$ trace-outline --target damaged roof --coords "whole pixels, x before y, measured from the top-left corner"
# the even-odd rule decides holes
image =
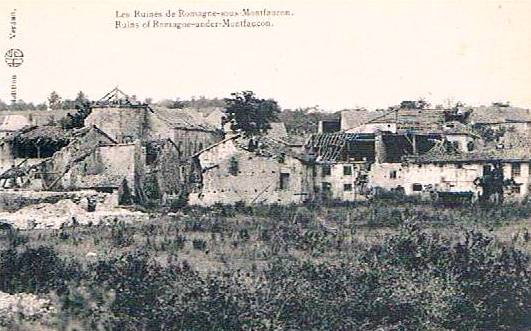
[[[70,140],[70,132],[59,127],[50,125],[43,126],[36,126],[26,127],[5,138],[5,141],[23,144],[29,143],[30,144],[44,144],[67,145]]]
[[[118,144],[118,142],[102,130],[95,125],[89,125],[91,126],[86,126],[79,129],[75,129],[72,134],[72,137],[75,139],[81,138],[85,136],[92,131],[94,131],[108,139],[110,143],[114,144]]]
[[[254,153],[259,156],[268,157],[281,157],[287,155],[305,162],[306,159],[304,155],[298,152],[286,142],[269,137],[267,135],[251,138],[247,138],[240,134],[236,134],[228,137],[207,147],[193,155],[192,158],[197,157],[204,153],[217,147],[229,141],[233,141],[235,147],[239,149]]]
[[[336,161],[343,151],[344,147],[349,143],[367,141],[374,141],[375,137],[374,133],[323,133],[321,134],[315,134],[310,137],[306,144],[306,149],[314,153],[318,161],[327,162],[332,162]]]

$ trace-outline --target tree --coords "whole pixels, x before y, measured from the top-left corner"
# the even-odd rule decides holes
[[[321,110],[316,106],[312,107],[300,108],[294,110],[284,109],[279,115],[280,121],[284,123],[289,134],[302,136],[319,132],[318,131],[318,125],[321,120],[339,120],[341,111],[333,113]]]
[[[74,101],[76,105],[77,106],[85,108],[89,106],[90,102],[86,95],[81,91],[79,91]]]
[[[399,108],[404,109],[426,109],[430,107],[431,106],[425,99],[421,98],[420,97],[417,101],[405,100],[401,102]]]
[[[54,110],[62,108],[61,107],[61,98],[58,94],[57,92],[53,91],[48,98],[48,104],[50,108]]]
[[[0,111],[2,111],[9,110],[8,106],[9,105],[1,100],[0,101]]]
[[[232,98],[224,98],[226,104],[225,113],[227,117],[226,121],[231,123],[231,129],[234,131],[241,131],[247,137],[264,133],[271,128],[270,123],[278,120],[280,109],[276,101],[271,99],[260,99],[256,97],[252,91],[236,92],[231,94]]]

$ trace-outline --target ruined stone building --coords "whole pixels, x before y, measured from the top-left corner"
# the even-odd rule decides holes
[[[221,140],[220,127],[214,127],[196,111],[192,109],[171,109],[134,102],[130,101],[128,96],[116,89],[93,105],[90,115],[85,120],[85,125],[94,125],[106,132],[117,141],[121,143],[127,143],[137,140],[144,142],[166,139],[171,139],[175,144],[182,158],[187,158],[209,145]]]
[[[85,190],[89,189],[107,193],[116,193],[116,203],[120,198],[129,199],[131,204],[134,200],[141,201],[142,197],[142,182],[143,178],[145,154],[139,142],[125,143],[120,143],[95,126],[89,126],[76,131],[73,135],[69,144],[54,154],[47,162],[43,164],[42,171],[43,188],[49,190]],[[129,196],[124,198],[124,194]]]
[[[328,200],[337,201],[358,201],[386,191],[432,199],[442,197],[463,196],[470,200],[485,199],[522,199],[530,194],[530,119],[528,110],[500,105],[493,107],[455,107],[451,109],[418,109],[414,107],[393,108],[387,111],[343,111],[340,120],[320,123],[319,133],[311,135],[302,143],[289,137],[283,123],[272,123],[268,133],[250,139],[230,131],[220,110],[171,109],[135,102],[117,88],[92,105],[83,128],[66,130],[54,125],[34,125],[34,119],[12,115],[3,118],[0,127],[0,185],[4,188],[68,191],[91,190],[110,193],[117,203],[161,203],[180,206],[187,201],[191,204],[208,206],[218,203],[271,203],[286,204]]]
[[[248,204],[260,203],[269,204],[280,204],[301,203],[307,200],[311,194],[308,190],[313,187],[313,175],[311,171],[312,167],[308,165],[303,155],[299,155],[285,144],[265,136],[252,139],[246,139],[239,135],[233,135],[215,144],[196,154],[197,162],[200,166],[200,173],[197,188],[190,194],[189,203],[195,205],[212,205],[217,203],[230,204],[241,202]]]
[[[127,203],[138,202],[143,203],[151,199],[161,200],[173,196],[180,196],[187,193],[192,171],[192,155],[221,139],[221,132],[206,120],[202,120],[205,116],[196,114],[189,110],[154,107],[132,100],[117,88],[92,105],[90,114],[85,118],[85,126],[81,129],[73,129],[65,130],[56,125],[34,126],[25,126],[6,133],[0,140],[0,183],[5,188],[21,188],[41,190],[93,190],[116,194],[116,200]],[[214,121],[216,115],[210,114],[210,121]],[[3,131],[7,132],[6,125]]]
[[[58,151],[69,143],[69,135],[65,131],[58,127],[52,126],[29,126],[21,129],[0,140],[0,185],[5,188],[8,187],[17,187],[25,183],[31,178],[30,171],[32,171]]]
[[[470,122],[473,117],[473,109],[457,107],[453,109],[419,109],[409,108],[375,112],[361,111],[343,111],[340,121],[320,124],[320,132],[309,137],[302,148],[295,148],[281,139],[268,140],[261,137],[262,148],[250,145],[250,141],[238,136],[234,136],[212,145],[196,155],[197,163],[201,172],[200,184],[190,197],[190,203],[204,205],[219,203],[274,203],[285,204],[327,200],[346,201],[364,200],[375,194],[392,191],[432,199],[465,197],[470,201],[493,197],[521,199],[529,194],[529,154],[530,144],[522,130],[509,130],[510,135],[490,142]],[[513,123],[509,118],[502,123]]]
[[[341,125],[345,133],[325,133],[312,136],[307,143],[308,152],[313,154],[320,169],[321,191],[338,200],[354,200],[365,197],[370,190],[394,190],[410,195],[434,196],[447,194],[470,193],[471,198],[478,199],[490,194],[480,182],[495,169],[499,172],[503,186],[499,193],[511,198],[521,199],[529,194],[529,172],[531,141],[527,140],[526,118],[527,110],[522,110],[505,118],[506,112],[489,115],[498,119],[495,125],[509,127],[516,123],[521,126],[494,141],[486,141],[469,121],[479,119],[486,110],[481,108],[474,116],[475,110],[428,110],[405,109],[386,112],[349,111],[342,112]],[[520,116],[518,122],[514,116]]]

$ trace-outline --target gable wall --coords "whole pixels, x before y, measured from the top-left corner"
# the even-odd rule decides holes
[[[211,205],[216,203],[231,204],[242,201],[247,204],[258,203],[264,203],[268,204],[275,203],[281,204],[300,203],[308,196],[308,178],[306,169],[300,161],[290,157],[286,157],[284,162],[282,163],[271,157],[258,156],[254,153],[246,151],[236,147],[233,141],[229,140],[201,154],[199,160],[203,170],[202,177],[202,187],[200,191],[190,195],[190,204],[203,205]],[[289,174],[289,185],[283,190],[280,186],[281,173]],[[232,175],[230,171],[232,157],[237,161],[238,172]]]

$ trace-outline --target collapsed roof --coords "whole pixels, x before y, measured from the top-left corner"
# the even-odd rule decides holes
[[[345,160],[352,156],[356,159],[361,160],[374,160],[374,150],[375,134],[371,133],[323,133],[321,134],[315,134],[310,137],[305,146],[308,153],[314,157],[317,162],[335,162],[341,160]]]
[[[4,138],[4,142],[8,143],[12,145],[12,150],[16,157],[25,158],[39,158],[52,156],[56,151],[69,144],[71,137],[70,132],[59,127],[48,125],[46,126],[38,126],[24,127],[23,129],[16,131],[11,135]]]

